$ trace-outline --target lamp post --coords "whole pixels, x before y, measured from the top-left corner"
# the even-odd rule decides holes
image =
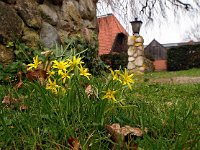
[[[140,29],[142,24],[142,21],[139,21],[138,18],[135,18],[135,20],[130,22],[132,27],[133,34],[139,34]]]
[[[144,56],[144,48],[143,44],[144,40],[143,40],[142,36],[139,35],[140,30],[142,23],[142,21],[139,21],[138,18],[135,18],[135,20],[130,22],[132,26],[133,36],[129,36],[128,39],[128,47],[129,45],[128,52],[128,63],[127,67],[130,72],[143,72],[145,71]]]

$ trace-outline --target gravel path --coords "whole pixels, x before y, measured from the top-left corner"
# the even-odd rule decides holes
[[[157,83],[176,83],[180,84],[189,83],[200,83],[200,77],[173,77],[171,78],[164,78],[154,79],[150,79],[150,82]]]

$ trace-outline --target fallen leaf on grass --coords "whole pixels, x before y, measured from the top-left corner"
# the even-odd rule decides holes
[[[110,125],[106,125],[106,129],[109,133],[110,135],[111,133],[111,137],[114,142],[119,142],[117,141],[121,140],[120,129],[120,125],[118,124],[114,124]]]
[[[78,139],[71,137],[69,137],[68,142],[70,149],[71,150],[80,150],[80,141],[79,143]]]
[[[143,135],[143,131],[139,128],[134,128],[130,126],[126,125],[126,126],[121,128],[121,130],[122,134],[124,129],[124,135],[130,134],[130,133],[138,137],[142,137]]]
[[[22,111],[24,111],[28,109],[29,109],[29,107],[23,104],[24,105],[21,105],[19,109]]]
[[[166,102],[166,104],[169,108],[170,107],[174,104],[171,102]]]
[[[37,69],[37,70],[28,71],[26,74],[26,76],[30,81],[39,80],[41,84],[43,84],[45,79],[48,77],[46,76],[48,76],[46,71],[41,69]]]
[[[10,96],[5,96],[2,102],[4,104],[10,104],[11,102]]]
[[[21,80],[13,87],[16,89],[18,89],[22,87],[23,83],[23,81]]]
[[[138,146],[135,142],[134,144],[135,139],[139,137],[143,137],[144,132],[139,128],[134,128],[130,126],[127,125],[123,127],[120,127],[120,124],[116,123],[111,125],[106,125],[106,127],[105,127],[108,132],[111,136],[112,140],[117,143],[122,147],[128,146],[128,147],[132,149],[136,149],[137,150],[138,148]],[[134,143],[131,143],[132,142]]]
[[[91,85],[88,85],[85,90],[85,92],[88,96],[89,97],[94,94],[94,92]]]
[[[21,88],[23,84],[22,77],[22,72],[21,71],[17,73],[18,79],[19,77],[19,82],[13,87],[16,89],[17,89]]]
[[[10,94],[6,96],[3,98],[3,99],[2,103],[5,104],[9,104],[7,105],[19,102],[19,100],[15,98],[12,98]]]

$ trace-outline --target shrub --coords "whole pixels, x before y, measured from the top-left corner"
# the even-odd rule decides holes
[[[179,70],[184,70],[192,68],[199,68],[200,66],[200,45],[186,45],[188,46],[184,46],[174,47],[168,50],[167,54],[168,58],[167,63],[168,70],[172,71]]]
[[[122,53],[118,54],[105,54],[100,56],[100,57],[104,62],[105,64],[110,66],[113,70],[119,69],[120,67],[122,68],[126,68],[127,66],[128,61],[128,57],[127,53]]]
[[[144,62],[145,68],[145,72],[153,72],[155,69],[153,62],[153,61],[145,57]]]

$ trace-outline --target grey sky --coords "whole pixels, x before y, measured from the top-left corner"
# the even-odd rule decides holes
[[[166,12],[167,18],[161,18],[159,12],[156,12],[159,14],[154,14],[154,19],[153,23],[147,23],[147,19],[144,17],[136,15],[136,16],[131,15],[130,11],[133,11],[129,8],[125,10],[122,10],[122,14],[116,13],[110,7],[106,7],[106,5],[102,3],[100,3],[96,6],[98,7],[97,16],[105,15],[109,13],[113,13],[128,32],[129,34],[133,34],[131,32],[131,27],[129,21],[135,20],[134,19],[134,17],[142,18],[142,20],[144,23],[141,29],[141,30],[140,34],[144,37],[145,43],[146,44],[147,44],[153,40],[154,38],[163,44],[166,43],[188,42],[188,38],[186,42],[186,31],[190,29],[190,28],[193,24],[198,23],[200,24],[200,14],[195,14],[195,15],[190,12],[184,11],[179,10],[181,9],[173,9],[169,8]],[[186,2],[190,2],[192,5],[192,0],[183,0]],[[120,6],[116,9],[120,9],[124,6]],[[123,0],[124,2],[128,2],[130,0]],[[200,29],[196,31],[200,32]],[[195,41],[195,37],[194,39],[190,39]]]

